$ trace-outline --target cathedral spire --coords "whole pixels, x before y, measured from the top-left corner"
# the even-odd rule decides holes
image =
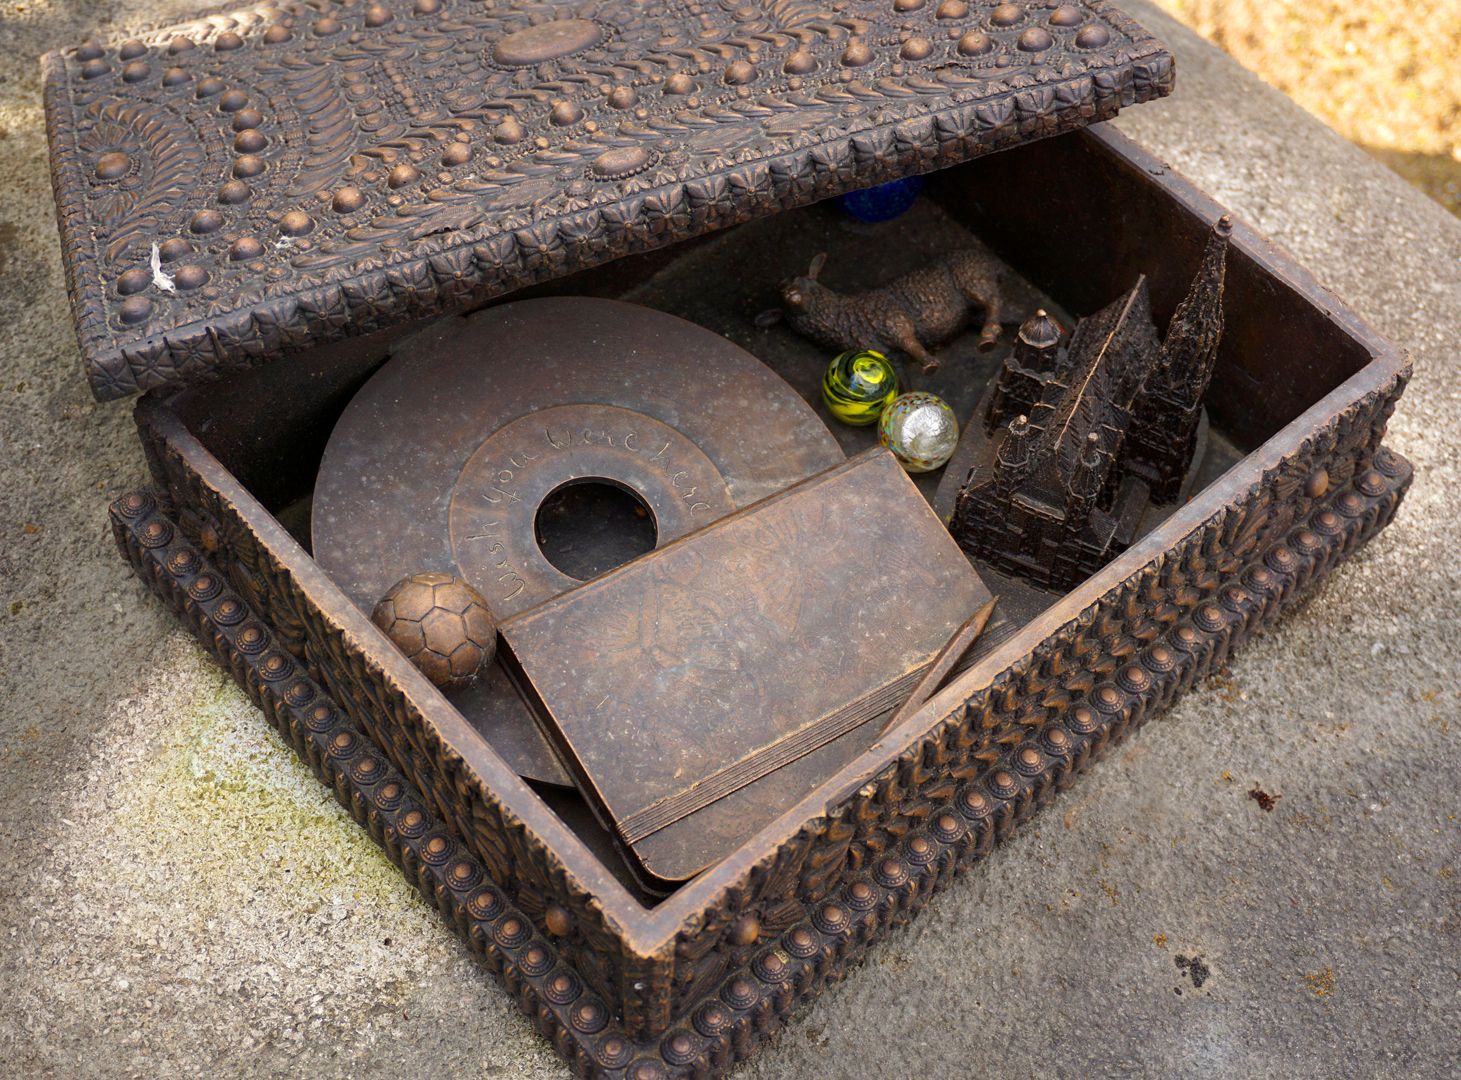
[[[1106,478],[1105,457],[1099,434],[1092,430],[1087,435],[1067,485],[1065,512],[1068,527],[1073,530],[1083,529]]]
[[[1006,500],[1012,497],[1027,474],[1031,458],[1031,446],[1034,440],[1034,431],[1026,416],[1021,415],[1010,422],[1006,436],[1000,446],[996,456],[996,487],[1001,498]]]
[[[1183,479],[1193,461],[1202,414],[1202,403],[1214,371],[1222,332],[1226,256],[1233,224],[1226,214],[1213,225],[1200,266],[1187,293],[1173,315],[1155,365],[1146,376],[1134,408],[1130,444],[1123,461],[1123,469],[1145,480],[1155,502],[1168,504],[1179,496]]]
[[[1187,294],[1174,314],[1162,345],[1160,362],[1150,378],[1158,385],[1148,387],[1148,392],[1155,391],[1168,405],[1195,411],[1207,389],[1216,360],[1217,348],[1223,330],[1223,302],[1227,251],[1232,228],[1231,218],[1224,214],[1212,227],[1200,268]]]

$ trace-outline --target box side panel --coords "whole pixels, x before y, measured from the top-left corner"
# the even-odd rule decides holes
[[[872,781],[834,822],[796,835],[773,870],[790,882],[815,862],[810,849],[826,835],[855,837],[872,821],[890,837],[866,873],[859,872],[833,900],[812,906],[796,901],[744,913],[731,943],[716,942],[699,956],[707,976],[674,1016],[652,1034],[631,1035],[544,936],[489,883],[485,867],[432,816],[426,802],[280,648],[271,634],[147,495],[131,495],[112,505],[113,530],[125,557],[243,686],[285,738],[512,993],[538,1029],[581,1077],[644,1080],[720,1077],[752,1052],[892,928],[908,920],[960,869],[980,859],[1122,737],[1224,661],[1233,645],[1266,626],[1336,564],[1392,519],[1411,477],[1407,464],[1382,450],[1346,487],[1331,490],[1276,544],[1254,550],[1219,596],[1150,639],[1142,635],[1114,677],[1038,716],[1023,747],[1010,742],[975,769],[945,769],[946,749],[929,742]],[[950,720],[950,730],[986,731],[1012,709],[983,694]],[[1098,624],[1082,622],[1094,645],[1085,656],[1106,672]],[[624,977],[653,979],[658,972],[631,962]],[[1024,751],[1038,746],[1042,762],[1032,768]],[[1060,676],[1046,659],[1045,690]],[[1202,537],[1218,540],[1221,527],[1213,522]],[[899,821],[877,810],[896,806]],[[946,778],[941,788],[930,784],[932,774]],[[843,852],[868,852],[849,843]]]
[[[388,357],[392,344],[415,327],[404,326],[314,350],[290,364],[250,369],[228,378],[188,387],[169,398],[169,405],[192,435],[272,513],[278,514],[285,504],[310,495],[331,430],[355,392]]]
[[[283,738],[382,847],[408,880],[501,980],[538,1029],[581,1075],[593,1075],[621,1051],[592,1037],[608,1026],[609,1010],[527,916],[490,882],[485,863],[455,839],[414,787],[350,721],[338,704],[290,655],[268,627],[152,496],[138,493],[123,497],[111,506],[112,528],[119,549],[144,581],[229,672]],[[615,1031],[606,1038],[626,1041]]]
[[[795,810],[783,817],[791,835],[761,859],[744,849],[709,881],[675,898],[696,913],[677,933],[672,1011],[681,1012],[724,976],[729,962],[833,898],[845,906],[867,881],[900,880],[911,873],[907,843],[943,818],[990,820],[1005,828],[1043,802],[1089,750],[1088,731],[1122,729],[1157,711],[1226,659],[1227,651],[1272,619],[1286,600],[1331,568],[1338,556],[1314,559],[1355,520],[1369,536],[1395,509],[1378,510],[1372,500],[1409,483],[1408,465],[1379,445],[1408,373],[1401,370],[1384,380],[1281,455],[1245,490],[1235,490],[1222,508],[1087,607],[1072,597],[1055,611],[1066,622],[907,748],[872,778],[858,785],[856,762],[842,775],[857,786],[846,797],[797,829]],[[1198,645],[1216,636],[1217,648],[1205,653]]]
[[[1080,314],[1090,314],[1130,289],[1140,274],[1147,274],[1157,324],[1164,329],[1196,273],[1212,224],[1225,210],[1116,131],[1104,127],[993,156],[934,177],[930,189],[946,208],[1036,284]],[[1258,447],[1317,400],[1366,366],[1378,345],[1375,334],[1262,236],[1236,221],[1228,258],[1225,292],[1226,319],[1217,364],[1205,403],[1214,423],[1246,451]]]
[[[625,998],[622,973],[641,970],[650,959],[634,955],[604,899],[624,892],[594,860],[585,857],[583,874],[571,873],[543,835],[557,836],[563,848],[574,846],[573,838],[504,765],[488,784],[452,740],[481,739],[462,724],[443,736],[448,718],[428,719],[415,698],[435,693],[425,681],[410,691],[369,656],[391,652],[384,638],[364,644],[358,635],[375,631],[352,607],[363,628],[329,609],[308,583],[321,576],[301,550],[297,567],[279,552],[293,543],[268,543],[265,534],[282,531],[245,491],[223,491],[215,480],[232,481],[160,401],[146,397],[137,409],[138,425],[166,503],[181,530],[216,567],[251,610],[264,619],[283,650],[338,702],[353,724],[378,745],[421,793],[426,806],[482,861],[488,877],[542,932],[553,926],[555,947],[617,1015],[636,1016],[635,998]],[[520,794],[517,813],[492,787]],[[637,979],[643,985],[664,985],[661,979]],[[408,680],[419,675],[406,664]]]

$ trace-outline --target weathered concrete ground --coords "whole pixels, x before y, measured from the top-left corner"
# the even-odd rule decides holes
[[[1402,5],[1380,0],[1157,0],[1157,5],[1178,18],[1428,194],[1454,214],[1461,215],[1461,65],[1456,62],[1461,45],[1461,5],[1452,0],[1412,0]]]
[[[1133,110],[1121,125],[1316,269],[1319,278],[1415,354],[1416,378],[1393,425],[1392,444],[1417,464],[1417,482],[1398,523],[1230,669],[1132,740],[984,866],[958,883],[741,1071],[741,1076],[1447,1075],[1461,1056],[1461,682],[1458,566],[1461,298],[1461,224],[1211,49],[1138,0],[1129,4],[1179,51],[1181,88],[1174,100]],[[8,2],[0,31],[0,547],[0,1068],[15,1076],[336,1075],[564,1076],[564,1070],[497,988],[115,557],[104,527],[105,501],[144,479],[126,405],[94,405],[79,373],[52,220],[35,57],[97,28],[187,14],[187,3]],[[1269,813],[1248,795],[1254,786],[1281,797]]]

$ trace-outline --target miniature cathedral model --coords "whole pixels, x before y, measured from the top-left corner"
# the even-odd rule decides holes
[[[1223,324],[1222,305],[1230,220],[1225,216],[1215,224],[1196,278],[1161,339],[1153,318],[1145,275],[1124,297],[1077,324],[1064,347],[1061,327],[1042,310],[1025,322],[992,390],[984,423],[987,440],[984,457],[970,470],[949,524],[954,537],[967,552],[999,569],[1050,588],[1070,589],[1128,547],[1149,504],[1176,502],[1198,444],[1203,399],[1213,371]]]

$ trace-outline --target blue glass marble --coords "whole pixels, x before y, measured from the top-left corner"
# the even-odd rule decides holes
[[[840,209],[858,221],[872,223],[890,220],[899,216],[910,208],[923,188],[923,176],[915,175],[839,196],[834,200]]]

